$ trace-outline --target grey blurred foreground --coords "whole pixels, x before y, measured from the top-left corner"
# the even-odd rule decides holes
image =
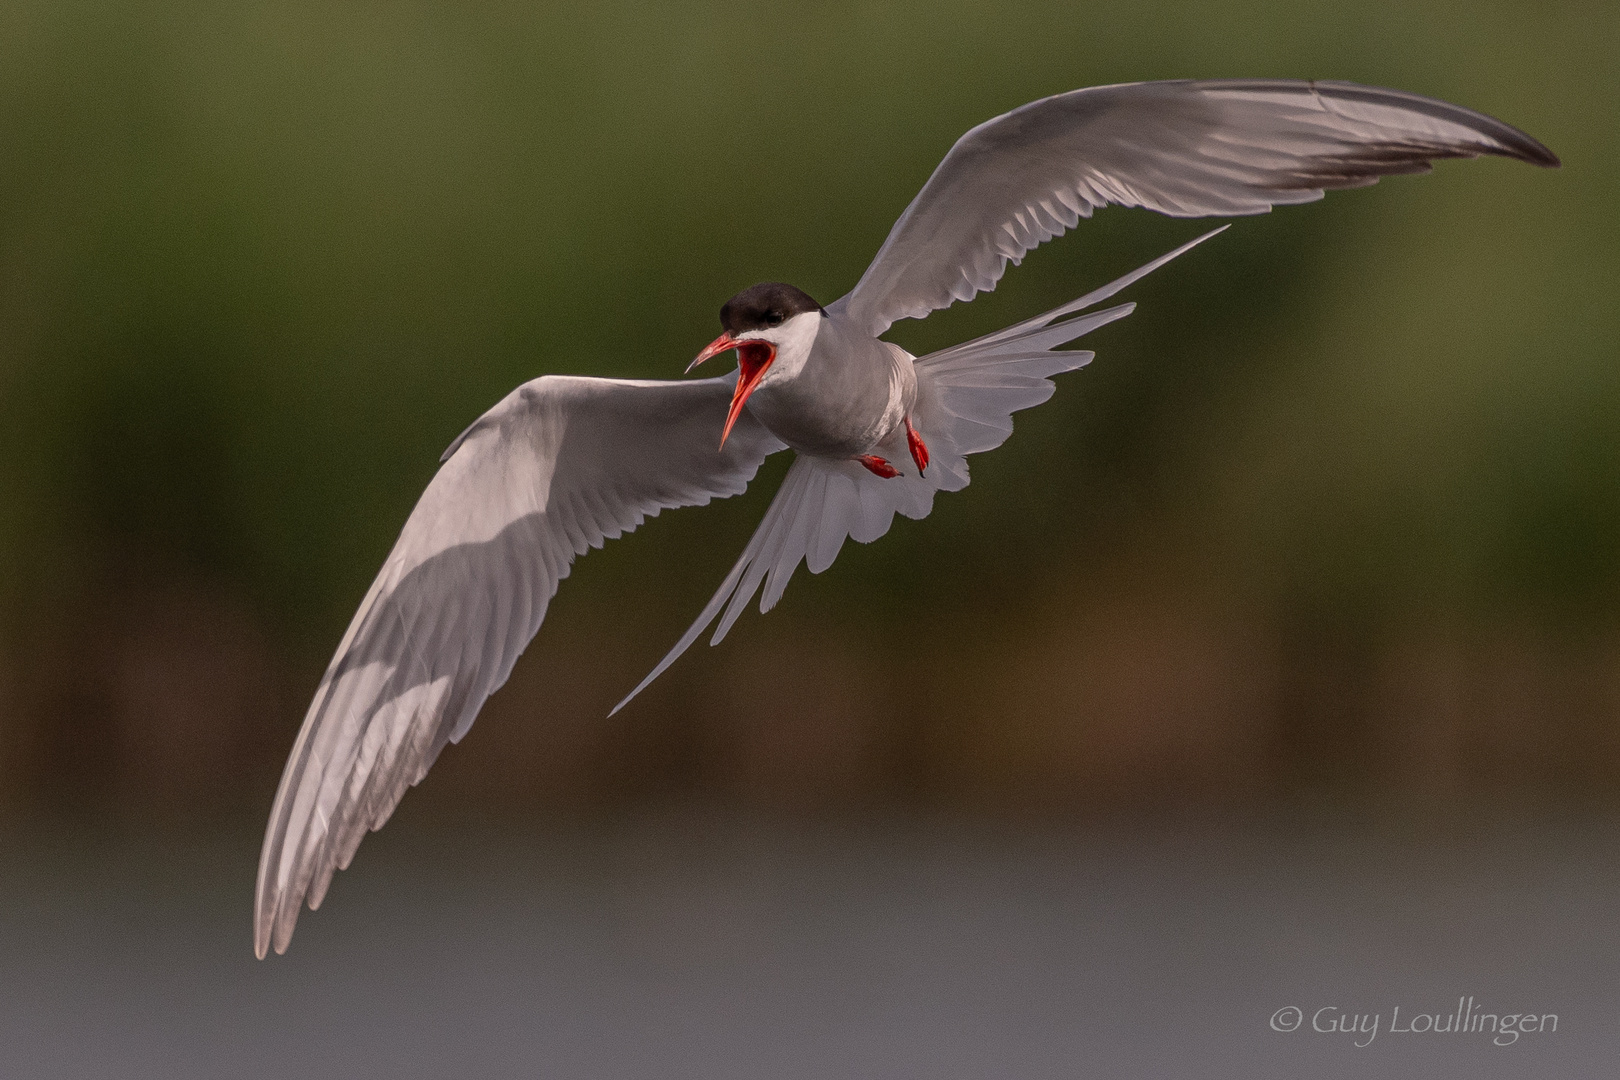
[[[808,825],[676,816],[582,826],[500,841],[469,825],[464,837],[401,826],[372,839],[285,956],[255,963],[248,934],[253,838],[89,843],[62,835],[8,840],[0,897],[0,1076],[33,1077],[603,1077],[1608,1076],[1617,1051],[1620,833],[1609,820],[1509,823],[1459,820],[1419,837],[1351,821],[1051,830],[897,820],[881,826]],[[1389,1013],[1447,1010],[1470,994],[1484,1011],[1558,1013],[1559,1029],[1496,1048],[1487,1036],[1389,1034]],[[1371,1046],[1307,1029],[1320,1006],[1384,1016]],[[1305,1009],[1305,1029],[1279,1034],[1268,1019],[1289,1004]]]

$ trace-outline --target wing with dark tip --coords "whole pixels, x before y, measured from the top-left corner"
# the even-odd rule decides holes
[[[1435,159],[1493,154],[1556,167],[1559,159],[1530,136],[1489,116],[1420,95],[1347,83],[1279,80],[1207,80],[1139,83],[1078,90],[1033,102],[980,125],[959,139],[903,214],[854,290],[836,303],[857,324],[879,335],[897,319],[918,317],[993,288],[1008,264],[1108,203],[1144,207],[1177,217],[1249,215],[1275,206],[1317,200],[1329,189],[1367,186],[1383,175],[1428,171]]]
[[[381,828],[407,788],[421,780],[446,743],[459,740],[537,631],[554,592],[576,556],[632,529],[664,508],[701,504],[743,491],[765,456],[784,447],[745,411],[722,449],[716,449],[736,378],[732,376],[679,383],[546,376],[521,386],[454,442],[351,623],[315,695],[284,772],[265,836],[256,890],[255,946],[258,956],[286,949],[302,902],[317,908],[336,870],[348,865],[366,831]]]

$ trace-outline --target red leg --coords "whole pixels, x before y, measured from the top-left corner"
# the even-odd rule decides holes
[[[911,455],[919,470],[919,475],[924,473],[930,461],[930,456],[926,445],[920,435],[912,425],[910,420],[907,416],[904,421],[908,444]]]
[[[862,455],[855,458],[860,464],[879,477],[886,479],[896,477],[899,473],[886,459],[873,455]]]

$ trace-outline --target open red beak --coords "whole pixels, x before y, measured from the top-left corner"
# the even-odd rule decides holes
[[[723,333],[702,350],[686,370],[689,372],[707,359],[731,349],[738,350],[739,364],[738,379],[720,443],[722,448],[743,406],[776,356],[776,347],[769,342],[755,339],[737,340],[728,331]]]

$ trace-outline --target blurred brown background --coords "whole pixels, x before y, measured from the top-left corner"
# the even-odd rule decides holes
[[[1087,339],[1100,357],[974,467],[974,486],[815,579],[801,573],[780,610],[691,655],[620,717],[605,712],[663,652],[735,558],[782,471],[776,462],[746,498],[668,515],[579,563],[513,678],[411,803],[546,814],[697,799],[745,807],[834,809],[893,804],[1065,812],[1293,800],[1452,807],[1501,798],[1613,806],[1620,801],[1620,365],[1617,327],[1620,22],[1609,4],[809,5],[805,6],[26,2],[0,11],[0,797],[9,816],[68,813],[124,821],[261,816],[322,665],[449,438],[517,382],[550,371],[670,377],[712,333],[719,302],[755,279],[793,280],[828,301],[854,281],[899,211],[962,130],[1030,98],[1082,85],[1188,75],[1318,76],[1397,86],[1463,103],[1524,127],[1564,157],[1558,173],[1490,159],[1249,220],[1131,290],[1139,312]],[[1043,309],[1142,262],[1205,227],[1114,208],[1031,258],[992,295],[895,333],[918,353]]]
[[[68,1080],[248,1077],[952,1078],[1610,1076],[1620,1044],[1620,255],[1620,15],[1612,3],[1291,0],[1173,3],[519,3],[501,0],[12,0],[0,6],[0,1076]],[[258,839],[284,759],[329,655],[448,441],[519,382],[549,372],[672,378],[714,333],[719,304],[757,280],[794,281],[825,302],[847,290],[951,142],[975,123],[1037,97],[1085,85],[1183,76],[1315,76],[1399,87],[1466,104],[1526,129],[1563,157],[1561,171],[1476,160],[1247,220],[1130,289],[1138,312],[1086,339],[1099,357],[973,467],[973,486],[793,586],[768,617],[747,614],[719,649],[695,648],[625,712],[606,716],[686,626],[744,545],[787,463],[774,460],[747,496],[665,515],[579,562],[509,684],[301,925],[287,956],[253,960],[249,920]],[[893,332],[917,354],[1040,312],[1141,264],[1210,226],[1111,208],[1011,271],[996,292]],[[1560,1028],[1514,1044],[1391,1035],[1389,1013],[1446,1010],[1463,994],[1494,1013],[1558,1013]],[[1266,1022],[1282,1006],[1383,1015],[1373,1046]]]

